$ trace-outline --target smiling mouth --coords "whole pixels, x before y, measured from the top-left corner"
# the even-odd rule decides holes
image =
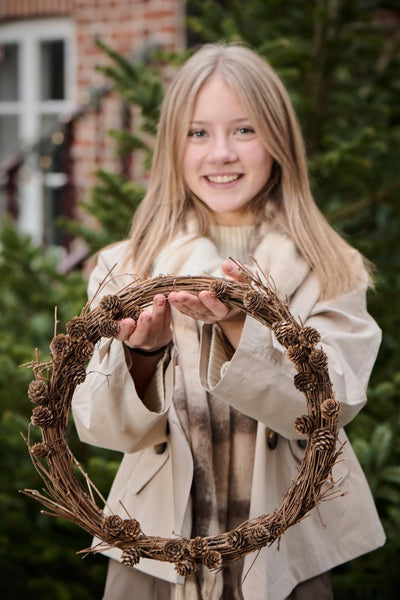
[[[230,183],[239,179],[242,175],[238,174],[234,174],[236,175],[217,175],[213,176],[209,175],[205,177],[210,182],[219,184]]]

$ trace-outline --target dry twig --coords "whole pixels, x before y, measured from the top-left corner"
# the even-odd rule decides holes
[[[47,514],[68,519],[103,541],[96,547],[85,550],[94,553],[113,547],[121,549],[123,563],[132,567],[143,557],[174,563],[179,575],[188,575],[199,562],[211,569],[216,569],[280,539],[288,528],[306,517],[310,510],[332,495],[332,468],[341,452],[336,446],[339,404],[335,399],[328,372],[326,354],[317,346],[321,337],[316,330],[298,323],[291,315],[287,304],[279,300],[272,285],[268,285],[260,277],[243,268],[244,283],[210,277],[188,277],[162,276],[142,281],[136,280],[117,295],[103,297],[98,307],[89,312],[87,306],[66,325],[67,333],[55,335],[50,345],[52,361],[41,366],[38,355],[31,365],[35,376],[29,387],[28,394],[34,405],[31,423],[42,430],[42,442],[31,445],[28,437],[27,443],[34,466],[45,483],[45,491],[23,490],[25,494],[37,500],[48,509]],[[251,316],[272,330],[297,370],[293,384],[305,395],[309,414],[297,417],[295,424],[297,432],[308,436],[305,454],[297,475],[288,490],[281,505],[273,513],[246,521],[233,530],[214,536],[190,539],[147,536],[133,517],[123,519],[117,515],[107,516],[95,501],[95,496],[104,502],[97,489],[75,459],[67,444],[66,431],[74,389],[86,376],[85,365],[94,351],[94,346],[102,336],[111,337],[118,331],[118,320],[127,317],[137,318],[143,308],[150,305],[155,294],[167,295],[174,290],[185,290],[196,294],[207,288],[228,306]],[[76,468],[84,475],[85,487],[81,484],[75,472]]]

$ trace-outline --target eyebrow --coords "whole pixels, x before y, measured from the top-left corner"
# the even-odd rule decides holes
[[[236,118],[231,121],[233,123],[243,122],[245,121],[249,121],[251,120],[247,117],[239,117],[241,118]],[[189,124],[205,124],[209,122],[210,121],[202,120],[193,120],[189,122],[191,123]]]

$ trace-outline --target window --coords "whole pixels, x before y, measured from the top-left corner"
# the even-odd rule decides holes
[[[59,115],[72,110],[73,80],[72,23],[67,19],[30,20],[0,25],[0,163],[22,150],[26,153],[27,158],[19,172],[18,188],[19,224],[21,229],[30,233],[36,242],[60,243],[54,222],[59,212],[60,191],[65,182],[62,162],[58,159],[60,154],[55,147],[63,142],[62,134],[54,135],[53,129],[57,124]],[[48,154],[40,157],[36,149],[43,150],[38,145],[39,140],[48,138],[51,142]],[[0,208],[4,206],[4,191],[0,188]]]
[[[18,77],[19,49],[18,44],[14,43],[5,43],[0,45],[0,102],[4,110],[0,110],[0,162],[2,162],[14,148],[18,137],[18,113],[16,105],[19,95]]]

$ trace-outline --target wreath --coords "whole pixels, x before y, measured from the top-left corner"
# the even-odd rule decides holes
[[[101,541],[97,546],[81,551],[92,553],[118,547],[122,552],[122,562],[131,568],[144,558],[174,563],[176,571],[182,576],[188,576],[200,562],[212,571],[280,539],[288,528],[302,520],[319,502],[344,494],[333,490],[332,468],[341,452],[340,446],[336,447],[340,404],[335,398],[328,372],[327,356],[319,344],[321,335],[315,329],[297,322],[289,311],[288,304],[279,299],[273,285],[241,266],[245,283],[210,277],[185,277],[161,276],[145,280],[134,280],[132,284],[117,294],[103,296],[93,311],[88,304],[66,324],[66,333],[55,335],[50,345],[51,361],[40,364],[38,356],[30,364],[35,376],[28,389],[28,396],[35,405],[30,424],[41,429],[42,441],[31,444],[29,434],[26,440],[32,462],[46,485],[43,490],[22,490],[46,507],[44,514],[64,518],[76,524]],[[298,434],[305,435],[307,440],[304,457],[281,505],[271,513],[244,522],[231,531],[212,536],[189,538],[168,538],[148,536],[134,517],[124,519],[116,514],[107,515],[97,504],[96,499],[105,502],[100,493],[79,464],[69,447],[66,437],[67,427],[74,389],[87,378],[85,367],[101,337],[114,337],[118,331],[120,319],[128,317],[137,318],[143,308],[150,305],[155,294],[167,294],[174,290],[184,290],[197,294],[205,288],[228,306],[249,315],[268,327],[285,350],[287,359],[295,365],[294,386],[306,396],[307,413],[296,418],[294,427]]]

